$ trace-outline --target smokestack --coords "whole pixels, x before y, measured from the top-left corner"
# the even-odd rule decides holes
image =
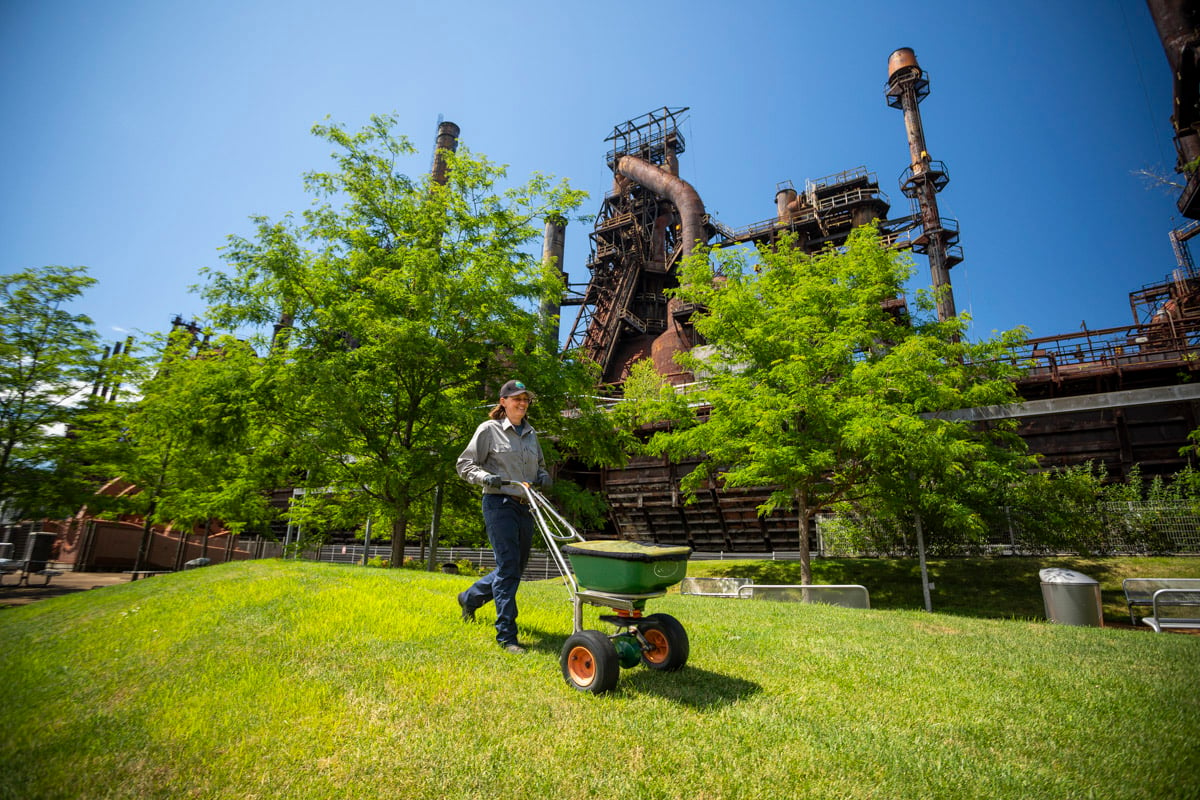
[[[278,320],[274,326],[270,349],[272,352],[277,348],[283,348],[286,344],[284,333],[291,330],[294,324],[294,315],[287,311],[282,311]]]
[[[460,130],[459,126],[452,122],[440,121],[438,127],[433,164],[431,171],[431,179],[436,183],[443,186],[446,182],[448,169],[445,156],[446,152],[456,152]]]
[[[565,287],[567,276],[563,266],[565,243],[565,221],[556,217],[549,217],[545,223],[544,239],[542,259],[546,269],[554,269],[561,277]],[[550,351],[557,351],[559,336],[559,320],[561,312],[561,296],[547,296],[543,297],[540,306],[540,315]]]
[[[127,336],[122,349],[122,343],[118,342],[114,345],[113,354],[114,358],[123,352],[127,356],[131,353],[132,345],[134,340],[132,336]],[[107,390],[107,400],[110,402],[115,402],[117,398],[120,387],[120,382],[109,384]]]
[[[901,191],[916,203],[922,226],[922,234],[914,243],[914,251],[925,253],[928,257],[933,285],[937,293],[938,320],[944,321],[957,315],[948,270],[958,261],[949,257],[948,247],[957,237],[956,231],[946,230],[940,217],[936,196],[949,181],[943,162],[930,160],[918,104],[929,94],[929,82],[919,65],[914,51],[910,48],[899,48],[889,56],[886,95],[888,106],[902,109],[912,162],[901,180]]]
[[[105,348],[104,354],[99,364],[91,393],[92,396],[99,396],[104,385],[107,362],[113,353],[113,346],[110,345]]]

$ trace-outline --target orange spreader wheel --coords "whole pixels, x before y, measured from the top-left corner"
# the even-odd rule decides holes
[[[585,630],[569,636],[559,656],[564,678],[568,684],[580,691],[598,694],[610,691],[616,686],[619,675],[619,664],[616,650],[609,638],[599,631]]]
[[[643,618],[636,627],[651,649],[642,652],[642,663],[652,669],[663,671],[677,671],[685,665],[689,655],[690,645],[686,631],[676,618],[667,614],[652,614]]]

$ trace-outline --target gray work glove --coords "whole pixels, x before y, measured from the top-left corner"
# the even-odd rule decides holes
[[[483,480],[484,485],[492,489],[500,488],[502,484],[502,478],[497,475],[491,474],[486,477]]]

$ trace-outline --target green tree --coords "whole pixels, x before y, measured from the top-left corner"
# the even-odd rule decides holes
[[[290,460],[308,490],[304,512],[324,524],[356,526],[368,517],[390,521],[394,565],[400,565],[410,522],[438,485],[454,480],[454,460],[494,399],[495,387],[515,375],[537,388],[538,403],[530,418],[550,434],[542,442],[614,453],[614,437],[596,435],[601,417],[584,399],[594,386],[594,374],[582,361],[560,359],[548,343],[537,310],[538,299],[563,292],[559,277],[523,249],[540,234],[540,221],[551,215],[566,215],[581,203],[582,194],[538,174],[521,186],[500,190],[506,171],[463,148],[448,156],[448,182],[410,179],[398,171],[398,163],[415,152],[406,139],[393,133],[395,119],[375,116],[366,128],[355,133],[333,124],[315,126],[314,133],[335,146],[334,170],[306,174],[306,186],[317,202],[299,221],[258,218],[255,238],[232,237],[225,251],[229,272],[211,271],[203,291],[217,326],[266,326],[284,320],[264,365],[263,394],[279,438],[288,442]]]
[[[0,277],[0,501],[29,514],[59,510],[63,500],[54,479],[54,460],[66,427],[89,392],[100,363],[96,334],[88,316],[73,313],[67,308],[95,282],[82,267],[43,266]]]
[[[192,345],[185,336],[177,336],[167,351],[141,400],[137,420],[146,423],[143,440],[149,439],[159,427],[160,441],[174,441],[177,457],[168,482],[158,498],[157,519],[176,523],[186,530],[202,523],[207,531],[216,520],[234,534],[269,523],[277,514],[269,505],[269,491],[287,482],[287,464],[267,419],[261,396],[263,363],[248,343],[227,335]]]
[[[705,453],[707,459],[685,479],[683,488],[691,491],[713,476],[729,487],[765,486],[774,488],[761,514],[784,507],[798,512],[803,583],[811,582],[808,530],[815,513],[839,501],[872,497],[878,502],[905,503],[927,515],[950,509],[961,516],[969,511],[956,486],[964,474],[990,463],[993,437],[966,424],[938,417],[936,412],[1006,401],[1013,397],[1011,378],[1016,368],[1009,350],[1020,334],[1015,332],[978,345],[965,341],[963,317],[939,323],[933,313],[933,297],[923,293],[908,314],[893,310],[913,269],[909,258],[882,246],[873,227],[855,230],[844,249],[808,256],[787,241],[759,249],[753,266],[743,251],[700,252],[685,264],[677,297],[706,309],[696,319],[696,329],[708,342],[678,359],[704,383],[688,414],[691,422],[653,436],[648,446],[675,457]]]
[[[1103,553],[1106,523],[1101,504],[1104,496],[1107,470],[1103,463],[1089,462],[1083,464],[1054,468],[1048,471],[1031,473],[1014,484],[1010,499],[1013,523],[1021,533],[1024,545],[1054,552],[1072,551],[1087,554]]]
[[[228,336],[198,343],[189,332],[178,329],[162,339],[161,347],[138,360],[139,372],[130,374],[134,384],[126,400],[94,405],[81,420],[77,448],[93,474],[123,481],[137,488],[113,498],[97,497],[93,502],[99,509],[140,515],[143,520],[142,536],[134,569],[144,569],[154,525],[175,524],[185,535],[200,523],[209,531],[213,521],[234,532],[270,520],[269,490],[282,482],[268,436],[270,428],[262,423],[262,408],[256,392],[261,361],[247,344]]]

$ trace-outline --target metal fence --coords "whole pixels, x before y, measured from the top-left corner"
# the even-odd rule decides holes
[[[483,575],[496,567],[493,551],[489,548],[438,547],[437,558],[439,564],[445,565],[467,560]],[[301,559],[331,563],[363,564],[363,546],[351,544],[322,546],[319,550],[311,550],[301,553]],[[691,553],[690,560],[765,560],[794,561],[800,558],[800,551],[744,552],[727,552],[723,551],[703,552]],[[537,580],[560,577],[557,567],[547,551],[536,549],[531,552],[529,562],[523,576],[523,580]],[[391,548],[389,544],[370,546],[367,559],[378,558],[382,560],[391,560]],[[419,547],[405,547],[405,560],[422,561],[425,555]]]
[[[468,561],[483,575],[495,568],[494,552],[489,548],[439,547],[436,553],[438,563],[442,565],[454,564],[461,561]],[[362,564],[364,559],[364,545],[324,545],[318,551],[306,551],[300,555],[304,559],[331,563]],[[547,552],[543,550],[533,550],[523,576],[523,580],[538,580],[559,577],[557,568]],[[366,559],[390,560],[392,555],[390,544],[370,546]],[[406,547],[404,553],[405,560],[422,561],[427,554],[418,547]]]
[[[1116,554],[1172,553],[1179,554],[1200,554],[1200,511],[1193,505],[1185,503],[1112,502],[1100,504],[1106,521],[1102,537],[1104,551]]]
[[[1154,553],[1200,555],[1200,509],[1185,503],[1166,504],[1122,502],[1101,504],[1099,511],[1103,523],[1093,551],[1111,555],[1144,555]],[[913,555],[907,548],[912,542],[898,542],[887,552],[858,550],[844,545],[834,533],[835,520],[827,517],[818,520],[818,538],[812,553],[814,557],[855,557],[864,555],[902,557]],[[1010,527],[986,544],[964,547],[961,555],[978,555],[983,552],[999,555],[1042,555],[1048,552],[1046,547],[1032,541],[1021,532]],[[484,575],[495,567],[495,558],[490,548],[443,547],[437,550],[436,556],[440,566],[466,561]],[[300,558],[330,563],[361,564],[364,560],[364,546],[354,544],[335,544],[300,553]],[[716,560],[795,561],[801,557],[798,550],[757,552],[709,551],[692,553],[692,561]],[[523,577],[526,581],[560,577],[554,561],[545,550],[533,549]],[[365,558],[391,559],[391,544],[371,545]],[[284,549],[277,543],[263,542],[257,557],[280,557]],[[406,547],[404,554],[406,560],[422,561],[426,555],[420,547]]]
[[[1080,522],[1080,530],[1065,530],[1043,535],[1021,529],[1021,525],[1010,517],[1002,530],[995,530],[986,542],[963,543],[953,552],[947,553],[945,543],[939,545],[940,555],[1034,555],[1087,553],[1098,555],[1200,555],[1200,506],[1186,502],[1159,503],[1143,502],[1103,502],[1097,504],[1091,517]],[[900,528],[894,521],[890,527],[852,518],[829,515],[817,519],[818,538],[813,554],[829,557],[907,557],[915,555],[915,531]]]

